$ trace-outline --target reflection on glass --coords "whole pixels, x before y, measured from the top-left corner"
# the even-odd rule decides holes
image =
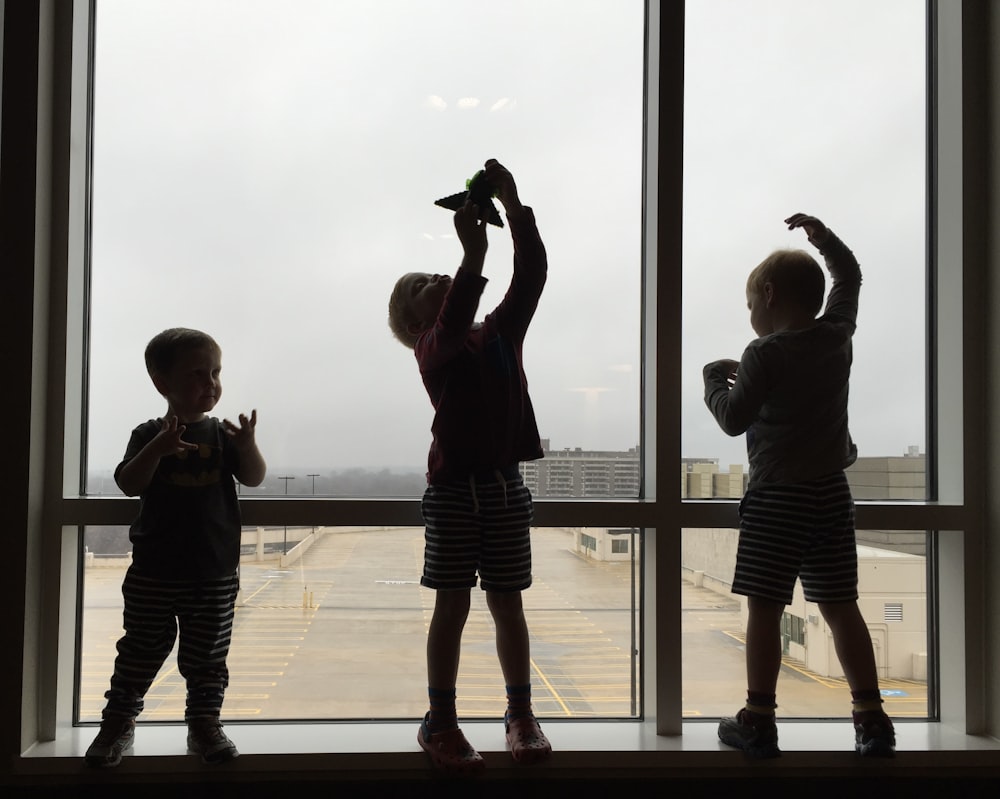
[[[739,531],[730,529],[693,529],[683,531],[682,548],[683,678],[684,714],[688,717],[730,716],[741,706],[746,696],[745,641],[746,598],[730,593]],[[926,533],[860,530],[856,533],[858,545],[859,606],[872,638],[885,710],[891,717],[928,717],[927,686],[928,671]],[[783,660],[777,688],[778,718],[838,718],[850,715],[850,692],[835,652],[831,633],[816,604],[805,601],[798,582],[792,604],[787,606],[782,621]]]
[[[425,646],[435,593],[419,586],[423,554],[423,528],[278,528],[244,529],[241,580],[229,666],[231,675],[223,711],[224,720],[419,718],[426,710]],[[638,715],[638,604],[642,533],[634,528],[535,528],[532,533],[534,585],[523,594],[531,639],[534,712],[545,718],[629,718]],[[122,624],[121,583],[129,563],[127,527],[86,529],[78,714],[81,721],[99,721]],[[500,718],[505,707],[504,682],[496,658],[493,627],[482,591],[476,590],[464,637],[458,686],[459,712],[463,717]],[[166,661],[147,696],[142,721],[183,719],[185,688],[173,653]]]

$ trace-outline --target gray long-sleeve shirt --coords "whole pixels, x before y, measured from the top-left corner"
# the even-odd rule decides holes
[[[749,464],[749,489],[760,485],[799,483],[842,470],[855,461],[858,453],[848,429],[849,374],[852,362],[852,337],[856,327],[861,271],[853,253],[831,232],[820,250],[833,280],[823,315],[810,328],[777,332],[756,339],[744,349],[733,386],[728,385],[729,371],[725,362],[713,362],[704,367],[705,401],[722,429],[731,436],[746,433]]]

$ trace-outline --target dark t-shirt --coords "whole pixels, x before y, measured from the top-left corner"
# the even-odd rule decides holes
[[[151,482],[141,495],[139,516],[130,527],[130,539],[133,545],[133,568],[138,574],[169,580],[192,580],[221,578],[235,573],[239,563],[241,520],[234,479],[239,463],[239,454],[217,418],[206,418],[200,422],[188,424],[183,436],[184,441],[197,444],[199,449],[162,457]],[[155,419],[141,424],[133,431],[124,458],[115,471],[116,481],[120,470],[162,429],[162,419]]]

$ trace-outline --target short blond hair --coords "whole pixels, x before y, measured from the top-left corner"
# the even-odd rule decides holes
[[[797,249],[780,249],[772,253],[751,272],[747,280],[747,293],[758,297],[766,284],[771,283],[778,294],[791,299],[814,316],[819,314],[825,293],[825,276],[823,270],[813,256],[805,250]]]
[[[414,313],[410,302],[404,291],[405,274],[397,280],[390,297],[388,312],[388,324],[395,338],[410,349],[414,349],[418,336],[410,332],[410,326],[419,322]]]

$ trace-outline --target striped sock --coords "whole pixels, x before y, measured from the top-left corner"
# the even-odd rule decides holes
[[[431,734],[458,728],[456,702],[456,689],[437,689],[428,687],[428,693],[430,705],[430,709],[427,719],[427,726]]]
[[[524,685],[516,686],[506,685],[507,703],[507,709],[504,717],[508,720],[527,717],[532,715],[531,702],[531,687],[529,683]]]
[[[882,701],[880,692],[878,688],[872,689],[856,691],[852,691],[852,709],[854,714],[876,711],[882,712]]]
[[[747,700],[745,706],[747,711],[759,716],[773,716],[776,708],[776,694],[767,694],[748,690],[747,695]]]

